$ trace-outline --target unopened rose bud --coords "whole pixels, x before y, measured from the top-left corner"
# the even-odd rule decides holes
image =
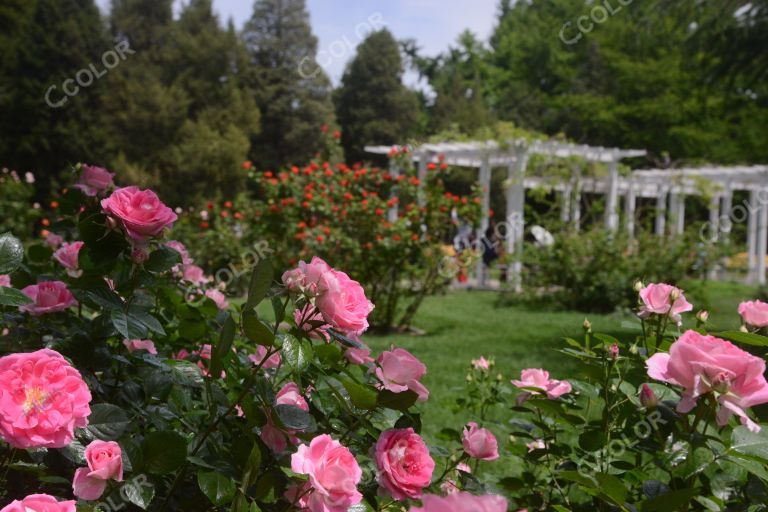
[[[635,282],[633,286],[634,291],[639,292],[644,288],[644,285],[642,281],[639,280]]]
[[[670,293],[669,298],[670,296],[670,302],[674,302],[680,297],[681,293],[679,289],[677,288],[673,288]]]
[[[117,229],[118,225],[117,221],[113,218],[107,215],[106,220],[106,224],[109,229],[112,230]]]
[[[591,322],[587,319],[585,317],[583,324],[583,328],[585,331],[586,332],[591,332],[592,328]]]
[[[698,321],[702,323],[706,323],[708,319],[709,313],[705,310],[701,310],[697,313],[696,317]]]
[[[740,328],[740,331],[746,333],[748,333],[749,332],[746,326],[744,325],[743,324]]]
[[[643,384],[640,391],[639,398],[642,405],[647,408],[654,408],[658,405],[658,400],[652,389],[647,384]]]
[[[629,352],[634,355],[638,354],[639,350],[637,344],[630,345]]]
[[[611,359],[615,360],[618,358],[619,354],[619,349],[618,344],[614,343],[608,349]]]
[[[501,374],[497,374],[496,379],[498,382],[502,382],[503,380],[503,376]]]
[[[134,248],[131,254],[131,258],[134,263],[138,264],[142,264],[146,262],[149,258],[149,254],[147,250],[143,248]]]
[[[468,382],[472,382],[473,381],[473,377],[471,375],[467,375],[466,377],[466,381]]]

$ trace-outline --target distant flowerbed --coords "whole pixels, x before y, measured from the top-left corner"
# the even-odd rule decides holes
[[[563,352],[577,359],[579,372],[563,376],[554,369],[528,368],[510,380],[497,371],[513,362],[481,357],[471,360],[461,403],[467,421],[442,430],[440,445],[421,436],[422,424],[430,421],[419,405],[441,393],[422,384],[428,367],[409,352],[396,346],[375,355],[363,342],[375,305],[358,280],[316,255],[277,271],[267,257],[253,261],[244,302],[235,304],[179,241],[166,239],[178,217],[153,191],[114,186],[112,172],[80,164],[76,183],[62,199],[47,241],[25,247],[10,233],[0,236],[0,494],[5,512],[143,509],[153,510],[311,511],[503,512],[509,510],[595,510],[648,511],[693,510],[759,510],[768,484],[768,441],[757,407],[768,402],[764,355],[767,344],[768,304],[753,300],[741,304],[742,331],[709,333],[706,312],[697,312],[697,328],[680,332],[681,319],[695,309],[679,288],[661,283],[636,286],[642,335],[623,340],[594,332],[586,321],[582,340],[567,339]]]

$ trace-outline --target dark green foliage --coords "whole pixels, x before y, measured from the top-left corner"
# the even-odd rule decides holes
[[[402,84],[403,65],[398,44],[390,32],[384,29],[371,34],[359,45],[356,56],[349,65],[342,79],[342,85],[336,95],[337,113],[342,130],[342,141],[348,161],[355,162],[366,158],[363,149],[366,144],[389,144],[405,142],[413,132],[417,121],[418,103],[415,95]]]

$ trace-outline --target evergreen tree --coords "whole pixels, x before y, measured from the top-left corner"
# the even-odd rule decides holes
[[[105,141],[99,122],[103,83],[82,73],[81,82],[90,84],[85,88],[74,82],[68,90],[79,88],[76,94],[66,95],[63,90],[64,80],[75,79],[81,69],[91,73],[90,66],[103,71],[102,55],[111,48],[94,0],[34,0],[22,2],[14,1],[4,2],[0,10],[0,104],[0,160],[3,164],[21,171],[34,171],[44,187],[71,163],[79,161],[103,161]]]
[[[251,159],[263,168],[276,168],[290,163],[303,164],[322,147],[321,125],[332,123],[333,111],[330,95],[330,83],[327,77],[315,62],[317,50],[317,39],[312,33],[304,0],[256,0],[252,17],[246,24],[242,37],[245,42],[249,58],[248,74],[250,86],[254,92],[256,103],[261,112],[261,134],[252,137]]]
[[[363,147],[367,144],[390,144],[406,142],[408,137],[413,134],[418,121],[419,104],[415,94],[402,84],[403,64],[398,43],[387,29],[371,33],[358,47],[357,54],[347,67],[342,79],[342,84],[336,95],[337,114],[342,130],[342,143],[349,161],[359,161],[366,158]]]

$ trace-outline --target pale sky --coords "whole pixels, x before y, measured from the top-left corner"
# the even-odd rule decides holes
[[[319,40],[319,52],[318,61],[337,85],[346,63],[354,54],[354,48],[369,27],[378,28],[385,25],[398,39],[415,38],[425,54],[436,55],[452,44],[463,30],[470,29],[483,40],[487,40],[495,23],[498,0],[307,0],[313,31]],[[213,0],[214,8],[219,14],[223,24],[231,17],[239,29],[250,16],[254,5],[252,0]],[[107,11],[111,0],[96,0],[103,11]],[[176,0],[177,8],[184,0]]]

